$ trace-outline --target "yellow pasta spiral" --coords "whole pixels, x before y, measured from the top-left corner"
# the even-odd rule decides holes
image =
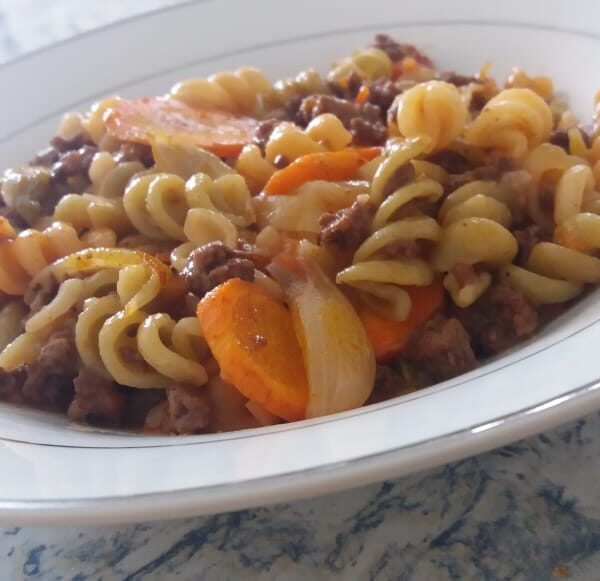
[[[383,51],[373,47],[356,51],[349,57],[342,60],[333,67],[329,74],[329,80],[336,81],[347,78],[353,74],[357,75],[362,79],[369,82],[390,78],[392,67],[392,62],[389,56]]]
[[[61,222],[54,222],[51,226],[41,231],[30,229],[22,231],[17,237],[0,240],[0,290],[10,295],[22,295],[25,291],[30,280],[44,268],[56,260],[77,251],[90,246],[90,240],[101,241],[101,246],[108,246],[116,244],[116,238],[113,231],[106,228],[91,231],[80,237],[72,225]]]
[[[262,106],[262,96],[271,90],[271,83],[264,73],[255,68],[245,67],[233,72],[225,72],[212,75],[206,79],[190,79],[176,84],[171,91],[171,96],[193,107],[198,107],[204,104],[209,104],[233,113],[256,114]]]
[[[82,121],[82,125],[95,144],[102,150],[113,150],[113,138],[107,133],[105,123],[105,116],[107,111],[118,101],[118,97],[108,97],[94,104],[86,117]]]
[[[506,228],[510,227],[512,220],[511,206],[514,202],[511,198],[511,191],[500,183],[491,181],[475,180],[464,185],[451,192],[444,200],[439,210],[438,219],[443,226],[447,226],[461,219],[477,217],[489,219],[499,223]]]
[[[75,332],[76,346],[84,364],[98,374],[114,379],[123,385],[141,388],[159,388],[177,382],[200,386],[207,382],[207,373],[201,362],[208,356],[208,348],[202,337],[199,325],[194,317],[184,318],[175,322],[169,315],[162,313],[152,314],[146,310],[128,311],[125,307],[133,294],[139,293],[142,286],[148,283],[147,273],[141,264],[125,267],[119,274],[116,291],[97,298],[93,297],[86,300],[77,321]]]
[[[92,160],[88,173],[92,186],[93,193],[99,196],[107,198],[113,198],[122,197],[128,183],[136,174],[147,173],[146,169],[142,163],[137,161],[124,162],[118,163],[110,153],[105,151],[101,151],[96,154]]]
[[[230,232],[235,232],[236,226],[245,227],[253,223],[255,219],[250,193],[244,180],[240,175],[230,174],[213,180],[205,174],[196,174],[186,182],[175,174],[160,173],[141,176],[136,178],[128,185],[123,198],[124,208],[129,219],[139,232],[151,239],[185,241],[202,235],[202,229],[190,238],[190,232],[197,230],[189,223],[201,215],[207,220],[211,218],[220,223],[224,220],[231,224]]]
[[[431,140],[431,150],[441,150],[451,144],[462,132],[468,115],[467,109],[457,88],[452,84],[441,81],[430,81],[424,83],[420,83],[401,94],[397,101],[398,107],[396,117],[396,121],[399,132],[406,137],[425,136]]]
[[[512,262],[518,251],[517,241],[508,229],[495,220],[485,217],[467,217],[456,220],[445,227],[432,257],[433,268],[438,272],[447,273],[444,279],[444,285],[458,306],[466,307],[476,301],[490,285],[492,278],[489,269],[498,269]],[[461,285],[453,269],[463,266],[472,267],[476,265],[484,269],[472,272],[472,280],[465,285]]]
[[[592,171],[587,165],[575,164],[565,170],[556,185],[554,193],[553,217],[543,216],[542,224],[550,231],[554,227],[554,242],[540,242],[534,246],[524,268],[513,265],[504,269],[503,275],[533,302],[538,304],[559,303],[569,301],[581,293],[586,283],[598,283],[600,279],[600,259],[593,255],[600,247],[600,216],[597,212],[598,208],[598,195],[594,190],[594,181]],[[531,217],[535,220],[539,216],[535,214]]]
[[[290,162],[304,155],[332,150],[337,151],[346,147],[352,142],[352,136],[337,117],[331,114],[324,114],[314,118],[304,131],[294,123],[282,122],[274,129],[265,147],[265,156],[267,161],[272,163],[280,157]]]
[[[79,232],[91,229],[112,229],[119,238],[132,231],[132,226],[124,210],[122,198],[108,198],[91,194],[67,194],[61,198],[55,209],[53,219],[71,224]]]
[[[553,122],[552,113],[548,105],[540,96],[530,89],[515,88],[503,90],[489,101],[467,129],[465,135],[468,142],[475,146],[498,151],[516,159],[521,159],[531,150],[550,137]]]
[[[336,278],[337,283],[351,286],[359,290],[363,299],[375,310],[392,319],[403,320],[410,314],[411,304],[409,295],[402,287],[408,285],[429,285],[433,279],[433,271],[426,261],[420,258],[391,258],[385,250],[398,244],[410,244],[420,240],[435,242],[439,239],[441,229],[435,219],[421,213],[415,208],[407,216],[400,219],[393,218],[399,211],[405,210],[420,200],[437,203],[443,193],[443,187],[432,179],[424,178],[397,189],[381,202],[374,216],[371,229],[372,233],[359,247],[353,257],[352,265],[341,271]],[[382,198],[380,190],[384,191],[388,181],[394,173],[411,159],[411,145],[413,154],[419,150],[413,143],[390,153],[382,162],[371,187],[371,203]]]
[[[525,266],[507,265],[502,272],[503,276],[534,303],[539,304],[561,303],[571,300],[581,293],[585,284],[600,282],[600,259],[589,254],[600,247],[600,235],[599,196],[594,187],[595,182],[592,170],[582,159],[566,153],[563,149],[547,144],[542,144],[528,156],[525,165],[532,175],[537,188],[531,191],[528,206],[530,218],[548,232],[553,232],[556,243],[540,242],[534,246]],[[551,215],[544,209],[540,199],[542,185],[553,189],[553,209]],[[573,248],[563,244],[577,241]]]
[[[319,73],[310,67],[293,77],[276,81],[268,92],[263,97],[263,103],[266,110],[284,106],[292,97],[301,97],[318,94],[325,94],[329,93],[327,85]]]
[[[305,154],[342,150],[352,142],[352,136],[336,116],[327,113],[318,116],[309,123],[305,130],[292,123],[283,122],[274,129],[266,145],[264,157],[257,145],[247,145],[243,148],[234,165],[234,169],[245,178],[248,186],[253,193],[258,193],[263,187],[276,170],[275,162],[280,159],[290,162]]]

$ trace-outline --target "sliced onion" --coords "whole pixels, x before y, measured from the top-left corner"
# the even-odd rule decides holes
[[[292,311],[295,329],[302,348],[309,385],[309,398],[306,417],[317,417],[360,407],[366,402],[373,388],[375,373],[375,357],[361,321],[350,302],[323,272],[313,258],[300,249],[297,256],[276,261],[268,268],[287,293]]]
[[[217,156],[192,144],[186,144],[179,141],[175,141],[166,136],[151,135],[152,151],[156,166],[158,171],[177,174],[185,180],[197,173],[204,173],[215,179],[222,176],[235,173],[232,169]]]

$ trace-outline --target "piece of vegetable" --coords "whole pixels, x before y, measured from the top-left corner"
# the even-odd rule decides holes
[[[366,402],[373,388],[375,372],[375,360],[372,348],[356,312],[348,300],[336,286],[323,272],[308,252],[303,252],[302,243],[294,256],[289,248],[268,267],[270,271],[287,293],[292,311],[295,329],[300,341],[309,383],[309,399],[305,417],[317,417],[360,407]]]
[[[156,135],[150,136],[153,157],[157,171],[176,174],[186,180],[196,173],[203,173],[214,179],[235,173],[232,168],[225,163],[217,156],[192,144],[174,142],[170,135]]]
[[[408,318],[403,321],[390,320],[381,316],[364,303],[357,304],[357,311],[369,339],[373,347],[376,359],[382,361],[400,352],[405,348],[416,329],[428,320],[443,306],[444,298],[444,290],[441,280],[437,280],[428,286],[420,287],[412,286],[404,288],[411,298],[411,310]]]
[[[207,106],[200,108],[193,108],[177,100],[165,98],[143,98],[135,100],[118,100],[106,112],[105,123],[107,131],[118,139],[146,144],[150,144],[155,136],[169,136],[171,143],[193,144],[206,149],[221,157],[238,155],[244,145],[251,142],[258,121],[252,118],[233,114]]]
[[[284,195],[292,192],[306,182],[319,180],[330,181],[340,181],[351,180],[361,166],[381,153],[381,149],[376,147],[370,148],[350,148],[339,151],[308,154],[299,158],[283,169],[275,172],[268,181],[264,188],[264,192],[270,195]]]
[[[367,102],[369,98],[370,92],[369,87],[365,85],[362,85],[359,90],[356,96],[355,101],[357,104],[363,104]]]
[[[197,309],[197,316],[205,338],[220,368],[221,376],[235,387],[249,399],[256,402],[270,413],[290,421],[304,418],[308,399],[308,386],[300,346],[293,327],[291,314],[287,308],[258,284],[237,279],[231,279],[207,294],[200,302]]]

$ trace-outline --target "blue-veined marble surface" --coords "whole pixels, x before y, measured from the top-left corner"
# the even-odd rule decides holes
[[[565,578],[589,581],[600,581],[600,415],[595,414],[558,429],[516,444],[419,475],[308,501],[194,519],[99,528],[57,529],[0,529],[0,580],[37,579],[50,580],[177,579],[186,580],[307,579],[492,580],[539,581]],[[173,0],[103,0],[0,0],[0,61],[110,21],[177,2]]]

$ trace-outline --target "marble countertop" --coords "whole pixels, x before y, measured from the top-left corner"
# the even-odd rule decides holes
[[[414,476],[307,501],[193,519],[110,527],[53,529],[31,528],[0,529],[0,579],[82,580],[145,579],[312,579],[493,580],[536,581],[565,578],[589,581],[600,579],[600,414],[594,414],[563,427],[494,451]],[[0,0],[0,61],[110,21],[177,2],[173,0],[109,0],[105,2],[70,0]]]

